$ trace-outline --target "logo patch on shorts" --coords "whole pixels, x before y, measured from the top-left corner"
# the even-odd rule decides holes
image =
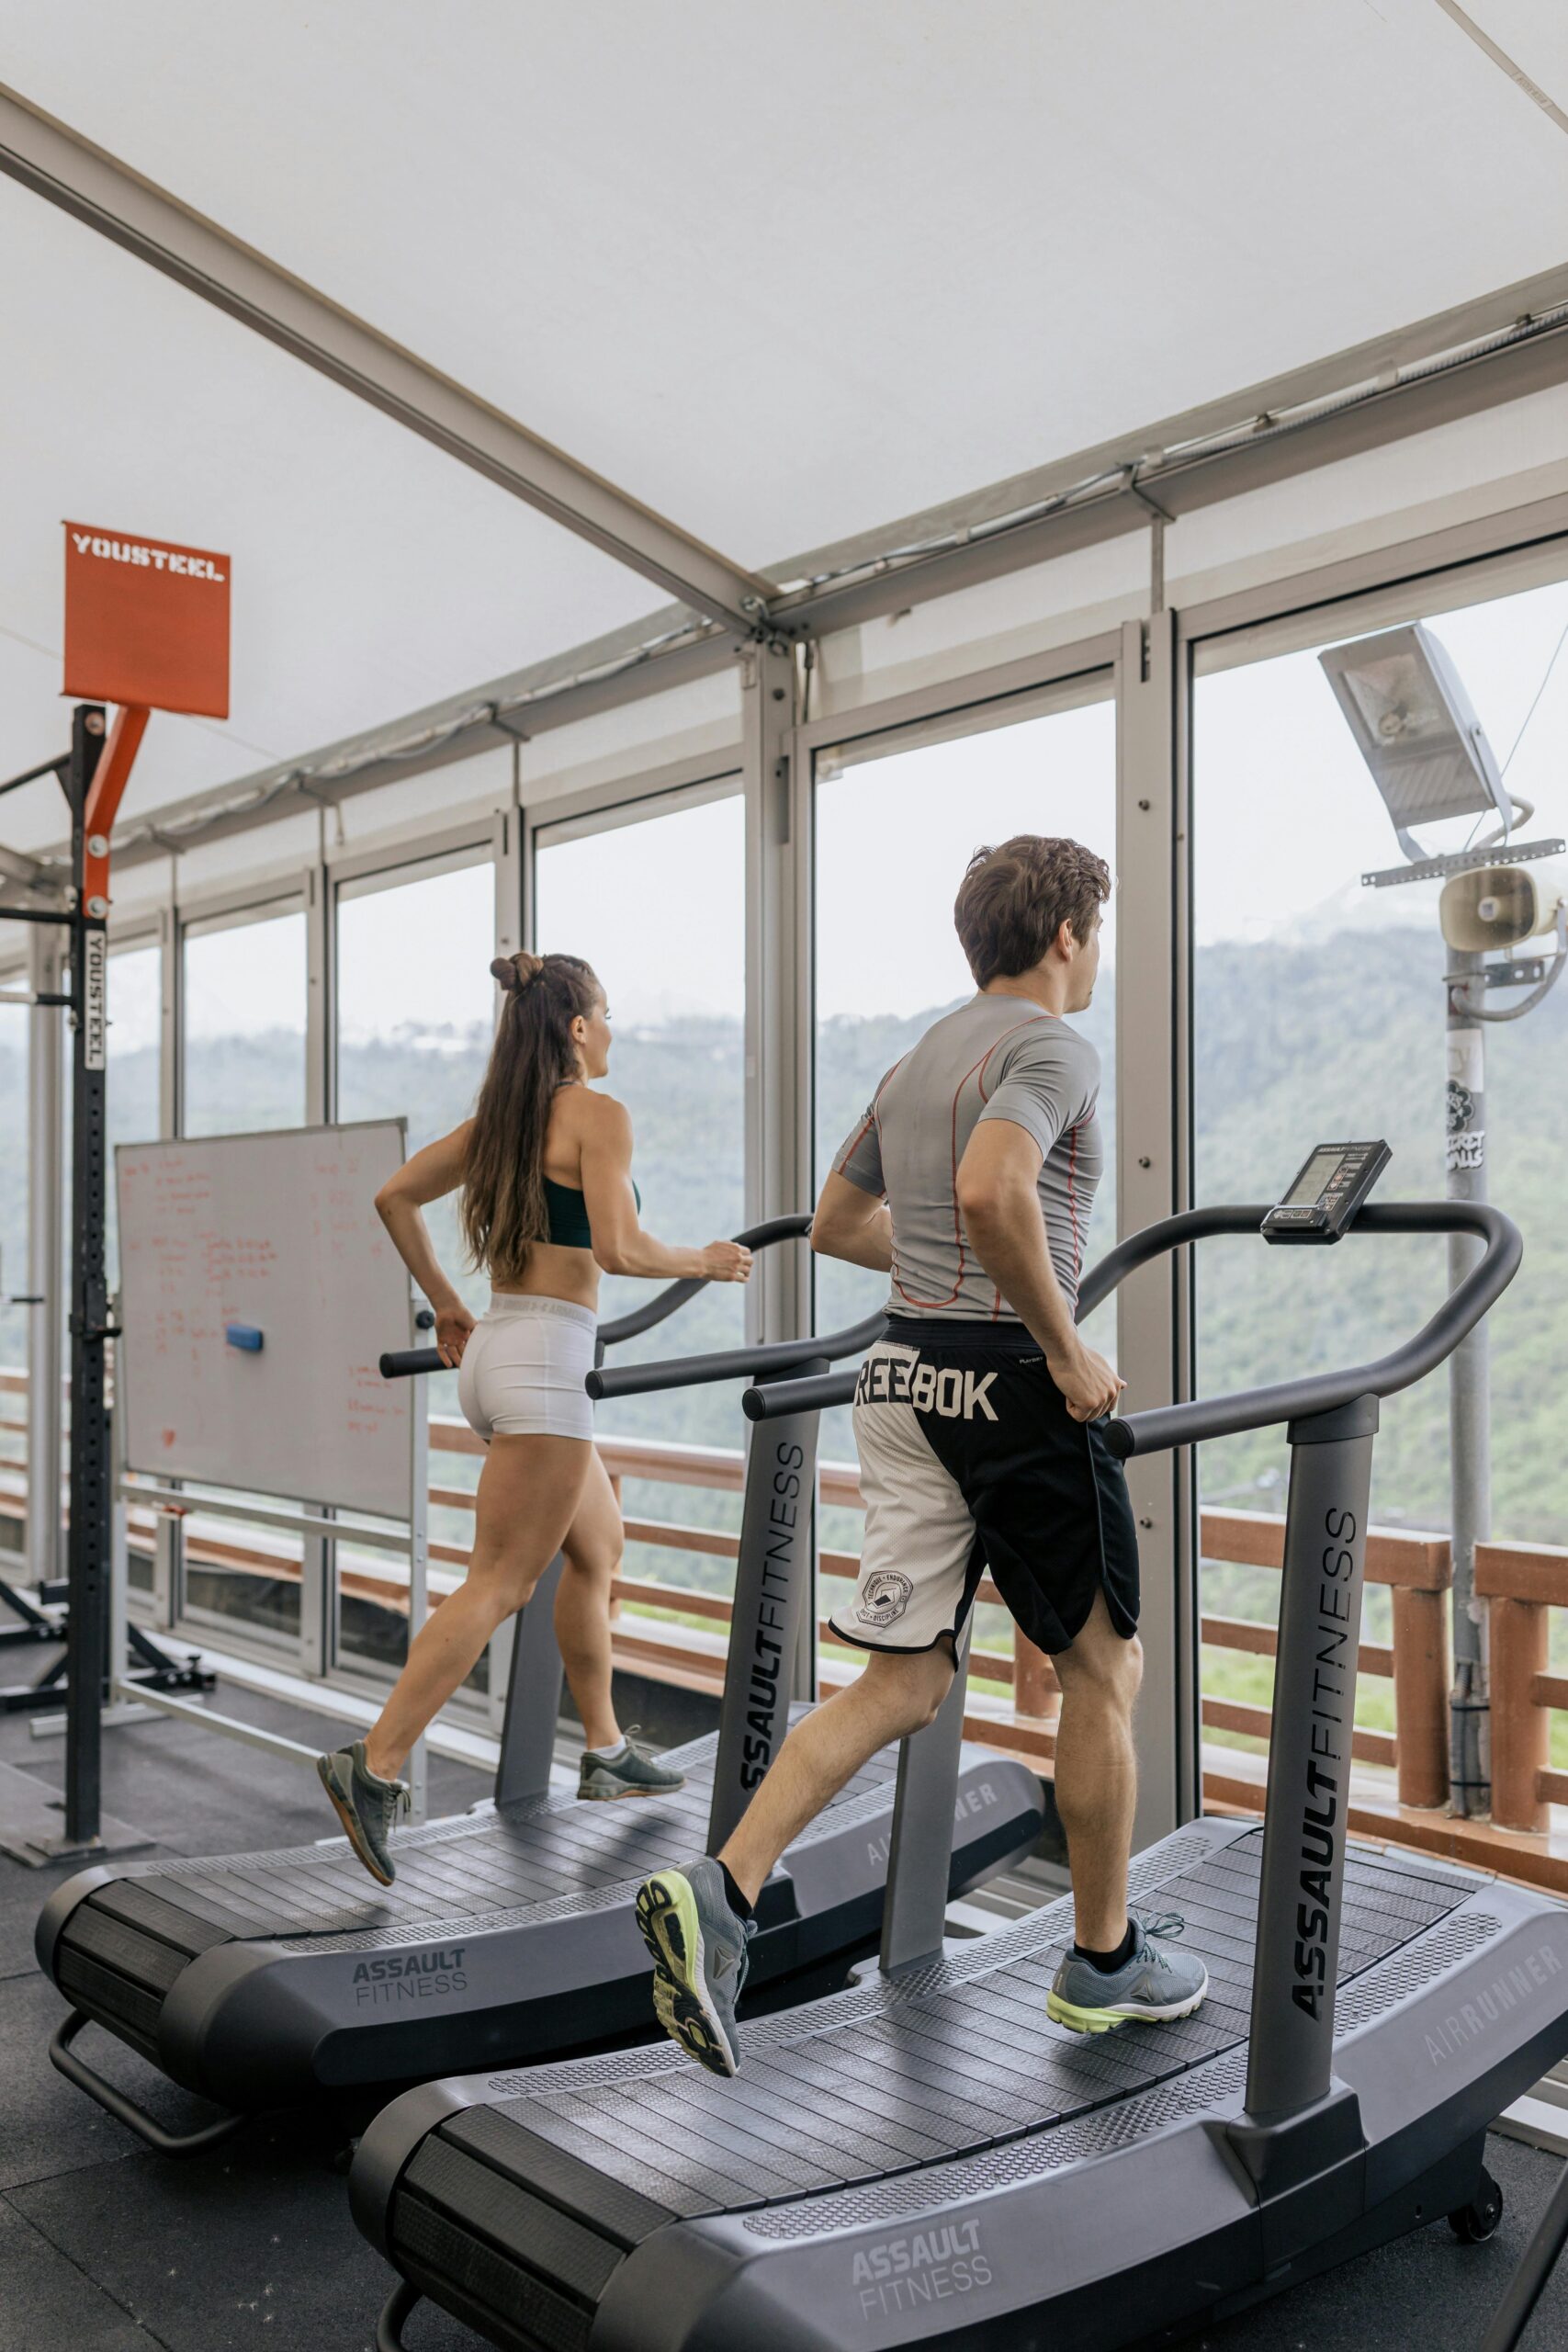
[[[886,1627],[905,1614],[914,1592],[913,1580],[902,1572],[885,1570],[873,1573],[864,1582],[855,1614],[860,1623],[879,1628]]]

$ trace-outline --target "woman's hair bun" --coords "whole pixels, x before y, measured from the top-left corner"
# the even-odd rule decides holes
[[[525,949],[511,956],[496,957],[490,966],[491,975],[502,986],[520,995],[543,971],[545,959]]]

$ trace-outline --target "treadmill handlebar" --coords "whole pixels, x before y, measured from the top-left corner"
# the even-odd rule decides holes
[[[599,1351],[641,1335],[658,1326],[707,1284],[707,1278],[683,1278],[665,1286],[645,1304],[600,1327],[596,1343]],[[757,1252],[785,1240],[804,1238],[810,1232],[811,1216],[798,1213],[768,1219],[732,1237],[738,1244]],[[386,1379],[415,1376],[451,1370],[434,1347],[384,1351],[378,1361],[379,1374]]]
[[[707,1277],[684,1278],[666,1286],[647,1302],[599,1328],[598,1343],[601,1350],[637,1337],[664,1321],[696,1293],[708,1286]],[[734,1242],[757,1253],[785,1240],[804,1238],[810,1232],[811,1216],[797,1213],[769,1219],[732,1236]]]
[[[756,1423],[786,1414],[824,1411],[852,1401],[859,1370],[845,1373],[819,1374],[802,1379],[770,1382],[747,1388],[740,1400],[746,1419]]]
[[[1472,1233],[1483,1242],[1483,1252],[1419,1332],[1391,1353],[1366,1365],[1111,1419],[1101,1424],[1111,1450],[1122,1459],[1330,1411],[1370,1393],[1382,1397],[1416,1383],[1450,1355],[1508,1286],[1522,1259],[1522,1238],[1512,1220],[1487,1203],[1447,1202],[1369,1204],[1356,1216],[1350,1234]],[[1174,1248],[1224,1234],[1258,1235],[1268,1204],[1192,1210],[1154,1224],[1106,1254],[1081,1286],[1077,1317],[1086,1318],[1130,1272]],[[752,1387],[741,1398],[746,1418],[758,1422],[791,1411],[825,1410],[852,1400],[856,1374],[850,1373]]]
[[[586,1377],[587,1393],[596,1400],[687,1387],[766,1374],[785,1374],[806,1363],[861,1353],[883,1335],[886,1319],[881,1309],[875,1315],[837,1332],[650,1363],[595,1370]],[[808,1409],[802,1400],[814,1380],[786,1382],[784,1389],[788,1400],[779,1410]]]
[[[1417,1333],[1384,1356],[1365,1364],[1225,1396],[1134,1413],[1104,1425],[1110,1448],[1122,1459],[1334,1411],[1368,1394],[1382,1398],[1414,1385],[1450,1356],[1510,1283],[1523,1257],[1522,1237],[1513,1220],[1489,1204],[1458,1201],[1368,1205],[1358,1214],[1349,1233],[1471,1233],[1483,1241],[1483,1253]]]
[[[378,1360],[381,1378],[389,1380],[441,1372],[449,1369],[436,1348],[426,1348],[384,1351]]]

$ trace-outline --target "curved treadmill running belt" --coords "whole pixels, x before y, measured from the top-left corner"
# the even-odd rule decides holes
[[[1211,1969],[1212,1992],[1196,2017],[1147,2030],[1080,2038],[1045,2020],[1045,1993],[1072,1921],[1064,1900],[939,1961],[744,2029],[741,2075],[716,2080],[668,2047],[423,2088],[388,2108],[366,2137],[352,2181],[356,2218],[411,2284],[514,2352],[705,2352],[899,2344],[987,2324],[986,2343],[1039,2345],[1046,2309],[1078,2352],[1100,2341],[1096,2318],[1143,2261],[1172,2316],[1248,2295],[1267,2262],[1252,2203],[1206,2128],[1242,2107],[1261,1829],[1210,1820],[1174,1833],[1134,1864],[1134,1896],[1180,1912]],[[1480,1984],[1500,1979],[1524,2006],[1549,1906],[1520,1892],[1423,1858],[1351,1847],[1340,1953],[1339,2067],[1359,2091],[1369,2127],[1368,2204],[1398,2186],[1401,2108],[1430,2099],[1431,2051],[1470,2033],[1441,2022]],[[1555,1916],[1540,2029],[1553,2033],[1552,1973],[1568,1968],[1568,1917]],[[1454,2053],[1454,2094],[1463,2095],[1462,2048]],[[1483,2086],[1476,2131],[1495,2112]]]
[[[231,2108],[268,2106],[352,2084],[404,2082],[562,2049],[651,2025],[647,1955],[634,1921],[635,1887],[651,1867],[704,1849],[716,1739],[712,1733],[671,1754],[689,1777],[675,1795],[610,1805],[558,1794],[399,1834],[397,1885],[382,1894],[341,1839],[281,1852],[78,1872],[51,1897],[39,1926],[39,1956],[67,1997],[180,2082]],[[874,1758],[792,1850],[764,1894],[755,1955],[762,1983],[874,1936],[881,1910],[897,1752],[892,1747]],[[952,1874],[954,1893],[972,1885],[1032,1843],[1040,1820],[1040,1785],[1023,1764],[966,1750]]]

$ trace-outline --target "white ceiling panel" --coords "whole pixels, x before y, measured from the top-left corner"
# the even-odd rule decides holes
[[[1245,0],[807,0],[773,14],[708,0],[653,12],[631,0],[468,0],[456,12],[414,0],[81,0],[52,9],[0,0],[6,76],[19,90],[736,560],[756,567],[969,491],[1529,276],[1561,260],[1568,200],[1568,140],[1432,0],[1319,0],[1293,8]],[[1478,17],[1547,46],[1562,0],[1494,0]]]
[[[62,748],[62,518],[224,549],[233,557],[231,713],[228,723],[155,715],[126,801],[127,814],[241,775],[469,687],[645,614],[657,597],[646,582],[8,180],[0,179],[0,780]],[[14,796],[4,804],[4,838],[20,847],[60,837],[62,807],[52,783]]]

